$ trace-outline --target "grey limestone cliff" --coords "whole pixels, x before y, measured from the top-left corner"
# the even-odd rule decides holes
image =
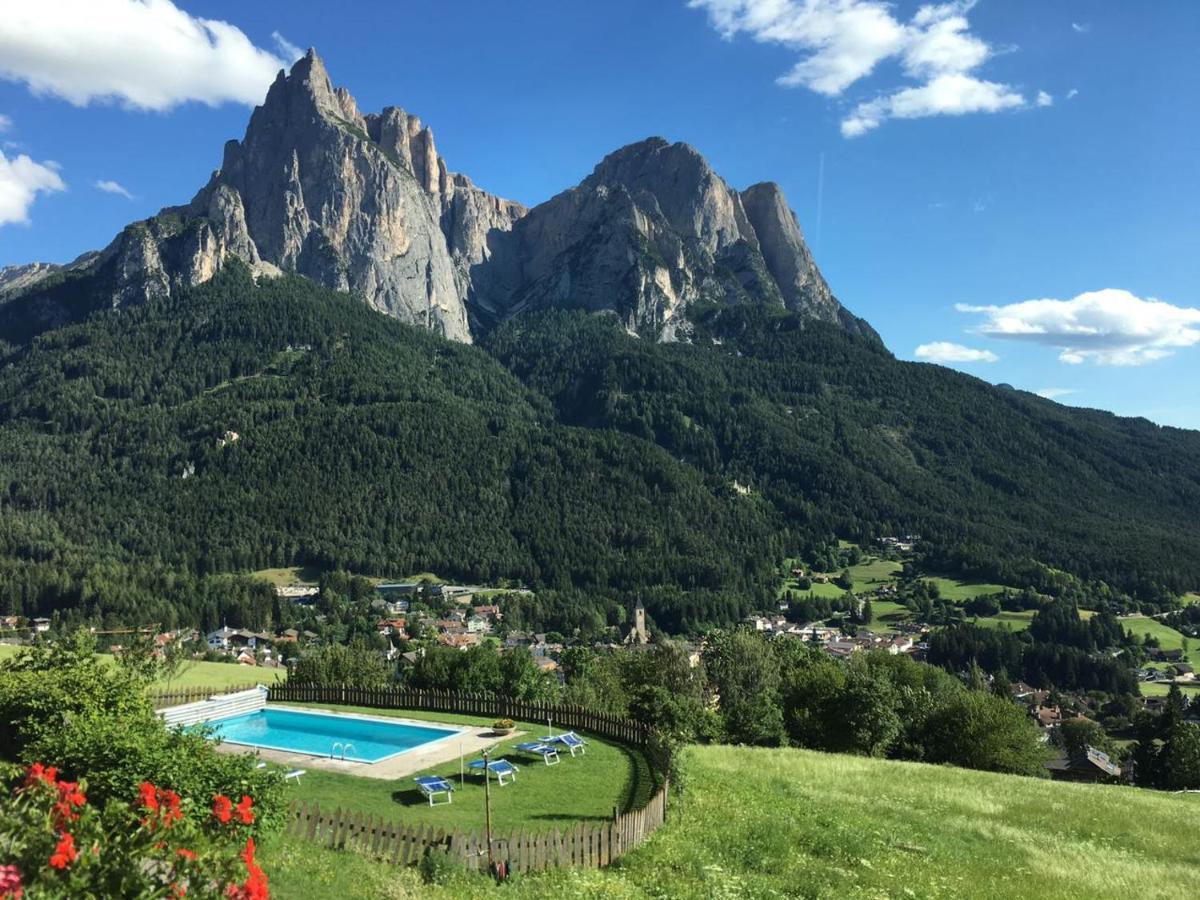
[[[693,147],[654,138],[623,148],[607,156],[583,182],[531,210],[477,188],[468,177],[449,171],[429,128],[397,106],[364,115],[346,89],[333,87],[321,59],[312,50],[273,82],[262,105],[254,109],[242,140],[226,142],[221,166],[190,202],[128,226],[102,251],[65,268],[37,265],[0,271],[0,296],[32,295],[8,310],[11,317],[29,310],[38,322],[25,331],[54,326],[95,308],[139,303],[208,280],[233,257],[260,274],[299,273],[331,288],[355,293],[383,313],[437,330],[453,340],[465,341],[529,308],[566,307],[615,314],[631,332],[663,340],[688,338],[686,308],[697,301],[770,304],[867,335],[875,332],[840,306],[812,259],[796,219],[777,184],[763,183],[740,192],[727,185]],[[84,305],[64,278],[94,271]]]

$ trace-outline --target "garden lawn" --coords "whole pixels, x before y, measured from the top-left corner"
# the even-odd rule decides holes
[[[514,750],[514,745],[546,734],[546,723],[517,723],[517,728],[527,734],[502,741],[492,758],[506,758],[520,769],[515,781],[500,788],[491,782],[493,827],[500,831],[521,828],[531,832],[561,829],[579,822],[601,822],[610,819],[615,808],[623,811],[644,805],[653,791],[649,767],[642,753],[586,734],[587,753],[572,757],[565,751],[558,765],[546,766],[541,759]],[[484,828],[484,779],[468,771],[461,783],[458,758],[450,762],[393,782],[309,768],[298,785],[289,786],[289,797],[317,803],[324,809],[338,808],[421,826],[479,831]],[[450,714],[338,706],[337,710],[454,724],[491,725],[491,719]],[[431,807],[412,782],[416,774],[440,775],[454,782],[454,802]]]
[[[464,877],[443,886],[422,886],[414,869],[398,871],[345,854],[310,849],[291,839],[269,841],[261,855],[276,894],[290,898],[434,897],[542,900],[549,897],[644,898],[826,897],[831,898],[1059,898],[1063,900],[1141,900],[1194,897],[1200,844],[1164,838],[1163,822],[1178,836],[1200,830],[1200,795],[1176,795],[1130,788],[1070,784],[933,766],[793,750],[703,747],[688,752],[686,794],[670,806],[668,823],[641,848],[606,870],[568,870],[516,877],[500,888],[482,879]]]

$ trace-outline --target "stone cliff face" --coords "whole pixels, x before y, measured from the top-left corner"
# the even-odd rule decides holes
[[[498,236],[489,270],[473,283],[472,307],[482,318],[499,319],[533,308],[569,307],[617,313],[629,331],[666,340],[686,338],[687,324],[681,312],[691,303],[704,300],[726,303],[755,302],[783,306],[812,318],[837,323],[857,333],[875,334],[869,326],[847,313],[834,298],[807,249],[797,221],[777,184],[757,184],[741,194],[724,182],[692,147],[653,138],[612,153],[579,185],[530,210],[507,235]]]
[[[777,184],[759,184],[739,193],[723,181],[693,148],[655,138],[623,148],[606,157],[583,182],[531,210],[480,190],[466,176],[448,171],[429,128],[397,106],[364,116],[347,90],[333,87],[321,61],[312,50],[287,73],[280,72],[261,105],[253,111],[243,139],[226,143],[221,167],[189,203],[127,227],[106,249],[67,268],[97,272],[90,306],[134,304],[205,281],[234,257],[264,275],[293,270],[329,287],[358,293],[377,310],[463,341],[528,308],[568,307],[616,314],[631,332],[662,340],[688,338],[684,309],[698,301],[774,304],[867,335],[875,332],[839,305],[812,259],[795,218]],[[59,267],[34,265],[0,271],[0,295],[32,291]],[[74,316],[68,291],[26,303],[48,324]]]
[[[364,117],[349,92],[333,88],[321,60],[311,51],[287,73],[281,73],[251,117],[244,140],[227,142],[221,168],[187,206],[167,209],[151,220],[128,227],[106,250],[100,262],[112,265],[112,305],[136,302],[211,278],[229,256],[238,257],[260,273],[297,272],[332,288],[359,293],[379,311],[438,330],[452,340],[471,340],[465,303],[471,269],[488,259],[487,234],[508,229],[525,208],[482,191],[464,176],[451,173],[437,153],[433,135],[419,120],[394,107]]]

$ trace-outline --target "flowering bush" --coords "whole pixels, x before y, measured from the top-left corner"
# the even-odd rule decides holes
[[[112,799],[101,808],[89,802],[85,784],[59,779],[56,767],[34,763],[0,799],[0,900],[34,900],[88,896],[156,898],[223,898],[227,900],[268,900],[268,879],[255,860],[256,847],[251,831],[255,818],[254,800],[246,794],[235,804],[229,796],[214,795],[210,815],[189,815],[190,802],[175,792],[143,782],[133,803]]]

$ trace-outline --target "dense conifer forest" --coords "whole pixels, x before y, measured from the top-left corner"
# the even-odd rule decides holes
[[[455,344],[375,313],[362,303],[295,276],[256,283],[235,263],[214,280],[175,299],[95,313],[85,320],[0,345],[0,612],[175,623],[265,625],[277,618],[272,590],[245,574],[264,567],[303,564],[390,576],[429,571],[465,581],[522,583],[545,592],[540,614],[558,627],[610,617],[615,605],[640,594],[660,627],[681,632],[735,620],[774,598],[784,556],[815,556],[836,540],[918,532],[923,560],[938,570],[1043,588],[1065,573],[1112,586],[1152,606],[1199,585],[1200,434],[1060,406],[939,368],[899,362],[877,344],[779,312],[747,307],[695,310],[693,343],[661,345],[629,336],[611,318],[552,312],[522,317],[497,329],[482,348]]]

